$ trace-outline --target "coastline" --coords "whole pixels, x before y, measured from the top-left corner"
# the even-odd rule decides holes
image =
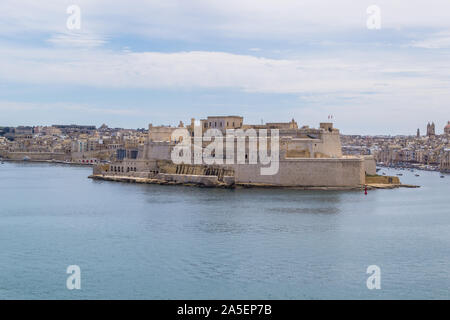
[[[4,159],[0,159],[0,161],[7,162],[26,163],[48,163],[59,164],[72,165],[81,166],[92,167],[95,165],[93,164],[87,163],[69,162],[58,160],[38,160],[34,159],[26,160]]]
[[[177,185],[201,187],[212,188],[225,188],[229,189],[244,188],[263,188],[284,189],[307,190],[351,191],[359,191],[363,190],[367,187],[368,190],[379,189],[413,188],[418,188],[421,186],[405,184],[385,184],[373,183],[365,185],[361,185],[356,187],[350,186],[338,186],[334,187],[324,186],[288,186],[252,183],[240,183],[230,184],[220,183],[212,185],[213,184],[208,184],[188,182],[169,181],[155,178],[146,178],[126,176],[117,176],[96,174],[87,177],[94,180],[99,180],[117,182],[149,184],[168,185]]]
[[[228,184],[224,183],[208,184],[202,183],[170,181],[154,178],[146,178],[127,176],[123,176],[96,174],[87,176],[90,179],[117,182],[146,184],[171,185],[178,185],[208,188],[223,188],[227,189],[246,188],[263,188],[284,189],[307,190],[352,191],[368,189],[366,190],[385,189],[408,188],[421,188],[417,185],[405,184],[393,184],[369,183],[355,187],[353,186],[338,186],[334,187],[326,186],[289,186],[254,183],[238,183]],[[38,163],[61,164],[72,166],[94,167],[94,164],[74,162],[69,162],[57,160],[24,160],[2,159],[0,160],[4,162],[27,163]],[[381,166],[379,167],[398,169],[397,167]],[[422,170],[425,171],[436,172],[436,170]]]

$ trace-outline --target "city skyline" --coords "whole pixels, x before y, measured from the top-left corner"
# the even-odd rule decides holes
[[[109,128],[113,129],[134,130],[148,130],[148,121],[146,126],[138,127],[111,126],[104,122],[99,122],[102,124],[77,123],[71,122],[66,123],[62,123],[58,124],[54,123],[50,124],[36,124],[9,126],[0,124],[0,128],[6,128],[29,127],[33,128],[37,127],[72,126],[93,126],[97,128],[97,129],[105,125]],[[397,134],[383,133],[373,134],[351,133],[345,133],[345,130],[341,135],[350,135],[373,136],[417,136],[417,131],[406,134]],[[440,129],[437,125],[434,133],[437,135],[446,135],[445,128],[450,125],[450,121],[446,121],[444,126]],[[156,124],[158,125],[175,127],[179,126],[180,122],[172,119],[170,123]],[[419,129],[420,136],[427,136],[427,125],[423,125],[415,130]],[[433,123],[436,125],[436,122],[432,121],[427,123],[429,124]],[[334,123],[331,119],[326,122],[330,122]]]
[[[411,134],[425,122],[434,121],[437,128],[443,128],[448,120],[450,53],[450,24],[447,13],[450,7],[447,1],[435,0],[430,3],[379,1],[381,28],[374,30],[367,27],[369,0],[356,4],[352,0],[328,1],[318,8],[313,1],[284,1],[282,6],[272,1],[233,1],[225,3],[168,1],[163,3],[130,1],[126,6],[118,1],[42,1],[38,2],[5,0],[0,15],[0,108],[3,126],[62,123],[107,123],[114,127],[145,127],[147,122],[177,124],[169,122],[174,118],[186,119],[207,114],[241,114],[252,123],[260,123],[261,119],[277,121],[293,118],[307,126],[326,120],[326,116],[333,113],[336,125],[348,134]],[[80,7],[81,29],[68,30],[69,5]]]

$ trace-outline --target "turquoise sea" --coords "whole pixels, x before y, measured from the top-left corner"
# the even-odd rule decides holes
[[[366,195],[359,191],[311,191],[272,189],[238,189],[232,190],[189,187],[129,184],[89,180],[92,168],[63,165],[27,163],[6,163],[0,165],[0,299],[404,299],[450,299],[450,174],[441,179],[436,172],[419,172],[420,178],[408,171],[403,171],[402,182],[422,185],[418,189],[372,190]],[[81,270],[81,290],[66,289],[67,269],[68,265],[78,265]],[[368,265],[378,265],[381,271],[381,289],[369,290],[366,285]],[[393,169],[381,169],[388,174],[397,174]]]

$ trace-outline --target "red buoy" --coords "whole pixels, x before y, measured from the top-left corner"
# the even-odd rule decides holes
[[[365,195],[367,195],[367,186],[365,186]]]

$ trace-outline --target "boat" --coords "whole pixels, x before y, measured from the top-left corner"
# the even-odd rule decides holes
[[[23,161],[29,161],[30,159],[30,157],[26,156],[23,158]]]
[[[445,178],[445,176],[443,175],[441,175],[440,178]]]
[[[403,174],[402,173],[398,173],[397,176],[403,176]]]
[[[415,174],[416,178],[417,177],[421,176],[419,174]]]

